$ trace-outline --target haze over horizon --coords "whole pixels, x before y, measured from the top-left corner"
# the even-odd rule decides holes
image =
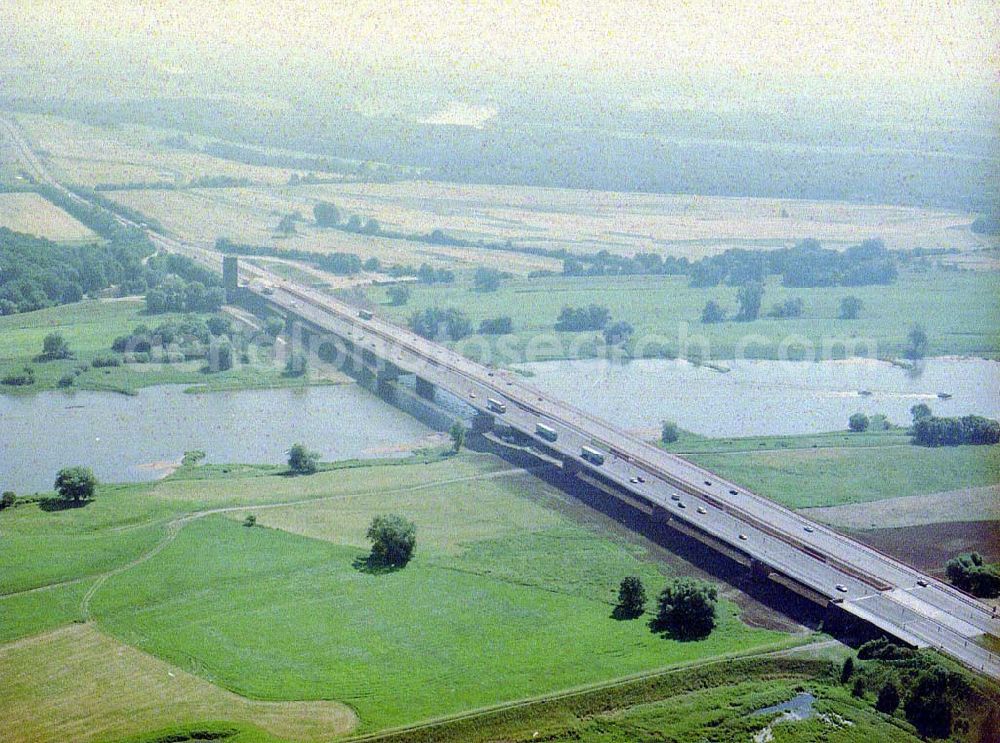
[[[819,4],[760,3],[719,5],[699,2],[571,2],[454,3],[432,2],[276,3],[248,0],[211,4],[182,0],[137,3],[106,0],[37,3],[32,0],[5,0],[0,6],[6,19],[3,45],[7,71],[2,77],[7,94],[75,97],[101,92],[142,97],[178,94],[235,95],[252,88],[264,97],[312,87],[364,112],[394,113],[391,92],[401,79],[433,91],[443,108],[449,99],[471,109],[486,106],[512,84],[564,87],[570,93],[586,89],[617,90],[636,108],[734,105],[712,100],[711,92],[737,89],[771,99],[802,94],[834,99],[883,98],[892,86],[905,86],[934,99],[986,85],[995,91],[1000,60],[1000,9],[988,2],[956,3],[938,0],[904,4],[861,0],[840,0]]]

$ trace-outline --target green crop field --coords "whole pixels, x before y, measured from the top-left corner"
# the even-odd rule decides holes
[[[803,436],[715,439],[683,438],[668,448],[750,489],[793,508],[804,508],[859,503],[975,487],[1000,483],[1000,446],[968,446],[931,448],[912,445],[903,431],[891,431],[883,433],[854,434],[836,433]]]
[[[1000,274],[993,272],[964,272],[933,270],[926,272],[904,272],[894,286],[787,289],[772,279],[767,285],[763,302],[763,313],[773,304],[799,296],[805,303],[802,317],[794,319],[762,318],[753,322],[700,323],[704,303],[713,298],[734,313],[737,306],[735,287],[691,288],[686,277],[555,277],[505,280],[498,292],[476,293],[468,283],[445,286],[414,286],[410,301],[403,307],[390,306],[383,289],[370,289],[372,299],[382,304],[381,314],[405,324],[415,311],[434,306],[460,308],[477,326],[482,319],[506,315],[513,319],[514,334],[497,338],[471,337],[455,345],[472,353],[485,343],[490,345],[490,360],[499,363],[565,358],[584,353],[599,333],[555,332],[554,325],[563,306],[603,305],[610,309],[612,321],[625,320],[634,326],[636,335],[630,347],[635,355],[683,354],[685,337],[691,354],[713,359],[748,358],[824,358],[842,355],[844,343],[872,356],[901,356],[910,327],[917,321],[927,329],[931,355],[958,354],[1000,358],[1000,338],[996,330],[1000,321]],[[851,321],[838,320],[840,299],[850,294],[859,297],[865,306],[859,318]],[[814,350],[800,352],[806,342]]]
[[[128,334],[140,323],[152,327],[165,322],[182,319],[182,314],[145,315],[143,301],[135,299],[116,300],[90,300],[24,313],[0,317],[0,377],[30,365],[35,373],[35,384],[22,387],[0,386],[2,393],[27,393],[56,388],[60,378],[82,364],[89,364],[95,356],[109,354],[115,337]],[[200,391],[259,387],[299,386],[310,382],[346,382],[345,376],[332,372],[310,372],[309,379],[283,376],[281,365],[265,363],[241,364],[238,359],[231,370],[209,374],[203,371],[204,361],[197,360],[168,364],[128,364],[107,368],[90,368],[76,376],[73,387],[84,389],[104,390],[130,393],[141,387],[162,384],[188,384]],[[44,337],[50,333],[59,333],[65,338],[74,354],[72,359],[36,362],[34,358],[41,353]]]
[[[35,635],[8,647],[38,659],[18,672],[15,694],[0,699],[0,724],[7,726],[25,716],[56,666],[72,669],[104,653],[118,653],[121,673],[134,674],[137,695],[166,670],[184,679],[174,714],[145,710],[123,727],[120,702],[87,696],[86,707],[98,730],[137,735],[154,727],[228,720],[265,731],[304,740],[302,711],[261,715],[247,699],[278,703],[336,701],[355,710],[361,731],[371,731],[668,666],[801,643],[807,636],[752,628],[740,622],[737,605],[721,599],[716,630],[702,642],[678,642],[651,634],[644,620],[618,621],[610,617],[619,581],[626,575],[639,575],[654,595],[672,570],[655,560],[640,540],[611,535],[577,519],[560,492],[489,455],[468,455],[388,463],[351,463],[307,477],[288,477],[277,467],[218,466],[186,467],[160,483],[102,487],[92,504],[57,511],[28,502],[0,515],[5,541],[12,545],[0,595],[1,640]],[[416,557],[404,570],[376,575],[358,567],[366,548],[363,532],[374,514],[399,511],[414,520],[419,534]],[[30,727],[35,740],[60,740],[73,724],[68,712],[90,686],[61,672],[47,722]],[[66,634],[36,635],[83,618],[94,622],[71,643]],[[259,518],[256,528],[241,525],[250,511]],[[200,707],[191,700],[199,688],[205,692]],[[98,664],[95,678],[109,672]]]

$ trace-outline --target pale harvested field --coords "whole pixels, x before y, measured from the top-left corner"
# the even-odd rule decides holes
[[[831,525],[856,529],[878,529],[908,527],[939,523],[1000,520],[1000,484],[946,492],[886,499],[872,503],[852,504],[829,507],[803,509],[803,514]]]
[[[890,248],[943,247],[967,250],[992,244],[967,229],[975,216],[954,211],[820,201],[605,192],[513,186],[467,185],[413,181],[409,182],[304,186],[297,191],[334,202],[348,212],[361,214],[408,231],[428,231],[437,227],[461,236],[516,240],[518,244],[586,251],[606,250],[627,254],[645,251],[694,257],[735,247],[778,247],[811,236],[832,247],[843,247],[871,237],[881,237]]]
[[[98,238],[91,230],[70,215],[35,193],[0,193],[0,226],[16,231],[30,234],[56,241],[84,241]]]
[[[77,624],[0,647],[0,728],[7,743],[60,743],[115,739],[176,724],[221,721],[251,723],[278,736],[304,741],[325,740],[353,729],[358,719],[350,708],[336,702],[258,702],[241,697],[107,636],[90,624]]]
[[[555,260],[506,252],[432,245],[413,241],[358,235],[332,229],[318,229],[311,225],[314,199],[305,197],[302,189],[289,187],[269,189],[243,188],[221,189],[194,189],[182,191],[126,191],[108,192],[108,196],[160,221],[165,227],[180,237],[197,242],[212,243],[221,236],[237,242],[319,252],[350,252],[365,258],[376,257],[385,264],[399,263],[417,265],[426,262],[432,265],[465,268],[487,265],[522,274],[538,269],[560,270],[562,264]],[[300,211],[306,219],[297,225],[298,235],[286,238],[275,237],[275,229],[282,215]]]
[[[285,169],[247,165],[194,152],[188,152],[164,146],[159,143],[171,133],[137,126],[108,128],[93,126],[60,117],[23,114],[18,114],[17,119],[36,148],[43,151],[56,176],[68,182],[91,186],[102,183],[171,181],[177,183],[185,183],[196,176],[227,176],[250,179],[257,183],[276,184],[286,183],[292,171]]]

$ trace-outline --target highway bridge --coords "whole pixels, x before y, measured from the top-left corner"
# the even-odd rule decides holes
[[[345,302],[230,258],[224,268],[221,253],[146,230],[158,249],[184,254],[217,271],[222,269],[230,298],[242,293],[290,318],[295,331],[318,343],[333,344],[343,359],[361,365],[382,380],[393,380],[403,373],[416,375],[418,392],[430,398],[439,387],[477,410],[477,423],[483,430],[501,424],[522,433],[538,450],[588,482],[705,543],[767,577],[874,626],[912,646],[935,648],[985,675],[1000,679],[1000,658],[985,647],[987,635],[1000,638],[1000,618],[983,603],[876,550],[843,535],[623,431],[616,426],[538,390],[511,371],[490,368]],[[65,191],[48,173],[14,125],[0,119],[34,178]],[[123,225],[146,228],[119,217]]]

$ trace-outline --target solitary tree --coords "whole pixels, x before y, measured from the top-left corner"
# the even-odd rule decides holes
[[[484,292],[489,292],[496,291],[499,287],[503,276],[501,272],[494,268],[480,267],[476,269],[474,276],[474,287],[477,291]]]
[[[859,412],[851,415],[849,419],[849,430],[853,432],[863,432],[868,429],[870,421],[867,415],[861,412]]]
[[[679,578],[670,582],[659,595],[657,614],[650,626],[655,631],[664,632],[680,639],[700,639],[710,634],[715,625],[715,614],[717,591],[714,585],[689,578]]]
[[[404,305],[408,302],[411,295],[411,290],[406,284],[394,284],[387,289],[387,293],[391,305],[396,306],[400,306]]]
[[[52,333],[45,336],[43,340],[43,353],[42,355],[44,359],[63,359],[71,357],[72,353],[67,342],[61,334],[56,333]]]
[[[337,225],[340,220],[340,213],[337,207],[333,204],[326,202],[318,202],[313,209],[313,213],[316,224],[321,227],[332,227]]]
[[[452,441],[452,445],[454,453],[458,453],[464,444],[466,435],[466,428],[461,422],[456,420],[449,429],[449,434]]]
[[[715,300],[709,300],[705,305],[702,312],[701,319],[701,323],[717,323],[725,320],[726,314],[722,307]]]
[[[12,507],[16,501],[16,494],[12,491],[4,491],[0,499],[0,510]]]
[[[678,440],[679,436],[679,429],[676,423],[669,421],[663,421],[661,431],[661,441],[666,444],[672,443]]]
[[[316,472],[319,458],[319,453],[308,450],[303,444],[295,443],[288,452],[288,465],[291,471],[296,474],[311,474]]]
[[[900,697],[898,689],[893,681],[889,679],[881,688],[878,693],[875,706],[876,710],[891,715],[898,708],[900,701]]]
[[[860,698],[864,696],[865,690],[865,680],[859,676],[855,678],[852,688],[852,695],[855,697]]]
[[[950,691],[952,680],[951,674],[943,668],[938,667],[919,673],[904,705],[904,712],[908,721],[923,735],[943,738],[951,734],[953,714],[953,706]]]
[[[379,566],[394,567],[401,567],[408,563],[412,556],[415,546],[415,525],[410,521],[399,515],[381,515],[374,518],[365,536],[372,542],[370,558],[371,563]]]
[[[244,526],[250,528],[254,527],[256,524],[256,515],[251,513],[246,516],[243,523]]]
[[[843,662],[840,675],[840,679],[841,683],[845,683],[853,676],[855,664],[853,656],[848,656]]]
[[[914,325],[910,330],[907,337],[907,346],[905,350],[905,357],[915,361],[924,358],[929,348],[929,342],[927,334],[923,327],[919,325]]]
[[[64,501],[76,503],[92,498],[95,492],[97,480],[90,468],[79,466],[61,469],[57,474],[54,487]]]
[[[910,411],[914,424],[921,420],[932,418],[932,412],[929,406],[924,403],[920,403],[911,407]]]
[[[608,345],[614,345],[627,342],[634,333],[634,329],[632,325],[625,321],[619,321],[605,327],[603,332],[605,341]]]
[[[755,320],[759,317],[764,291],[763,283],[753,282],[740,287],[737,294],[737,298],[739,305],[739,311],[736,319],[742,321],[750,321]]]
[[[839,313],[839,319],[848,320],[856,319],[859,315],[863,305],[860,299],[852,295],[841,298]]]
[[[646,599],[645,591],[641,579],[632,575],[622,580],[619,590],[618,601],[614,611],[614,617],[625,619],[632,619],[642,615],[645,609]]]

